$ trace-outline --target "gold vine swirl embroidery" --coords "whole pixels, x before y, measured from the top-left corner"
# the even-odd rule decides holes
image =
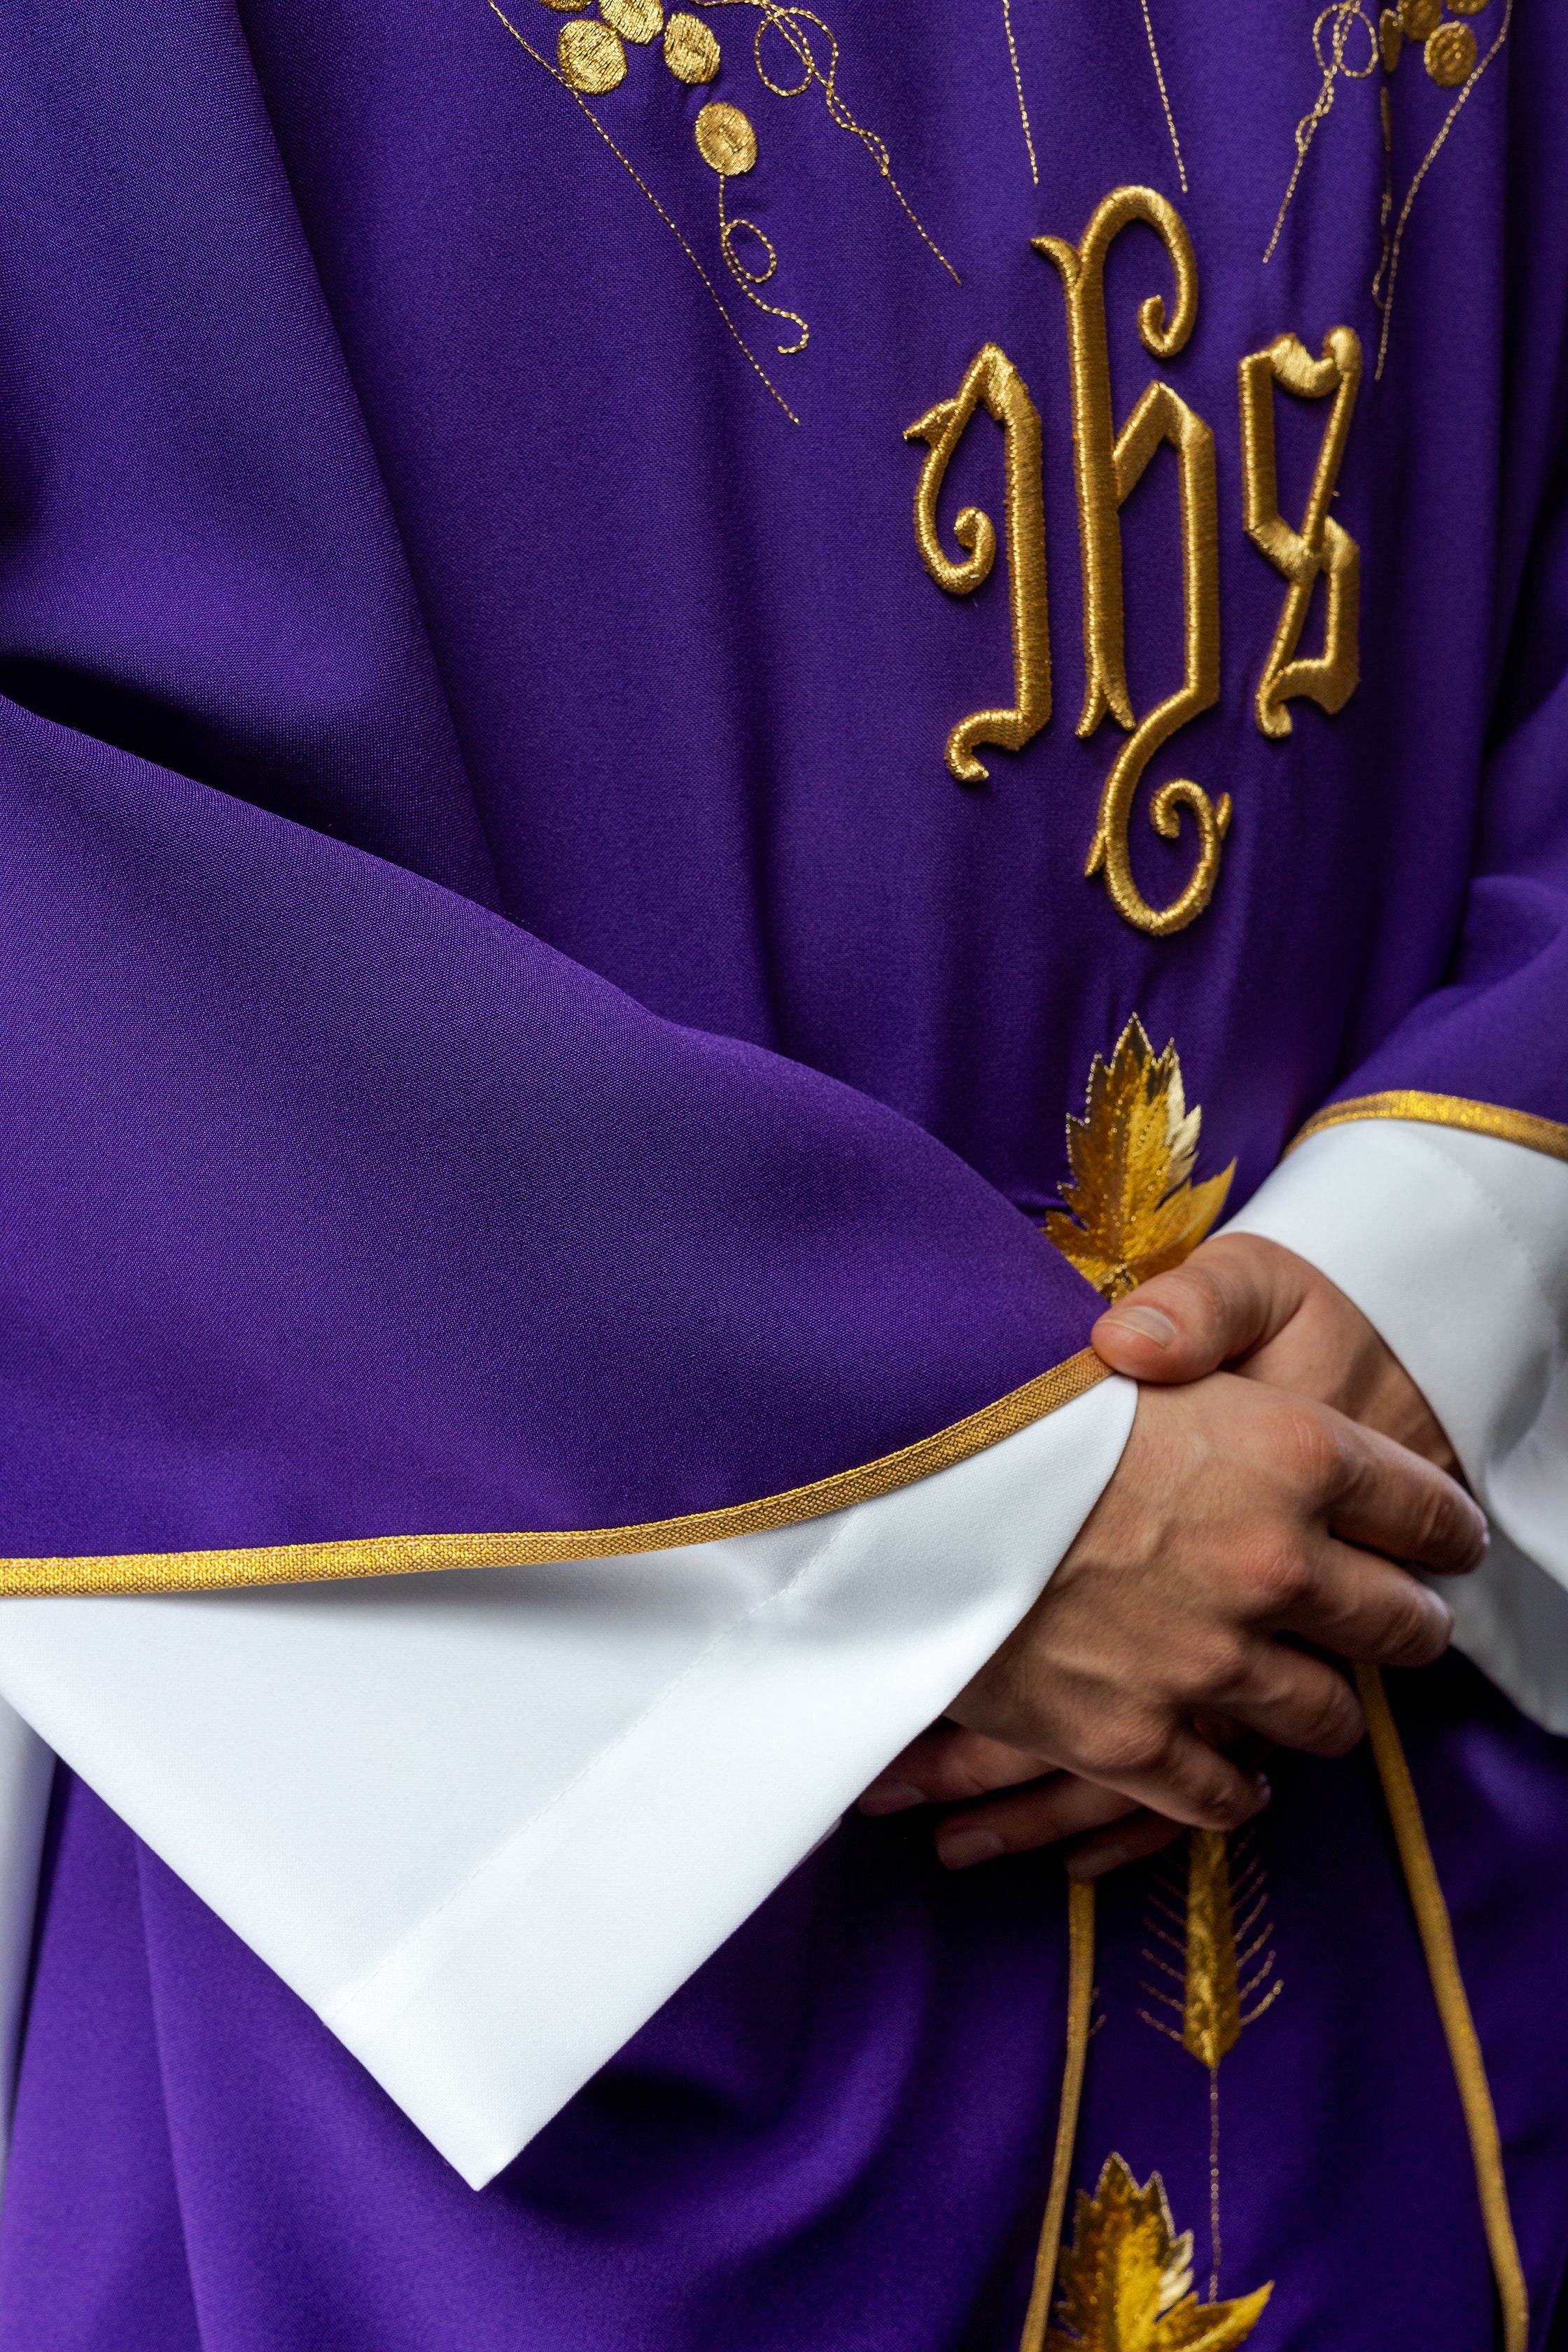
[[[971,364],[955,397],[939,403],[908,428],[904,438],[930,444],[916,489],[913,526],[921,558],[931,577],[950,595],[969,595],[991,574],[996,551],[996,530],[989,516],[976,507],[963,507],[954,522],[954,536],[968,555],[955,562],[943,549],[937,515],[937,502],[951,457],[980,406],[1004,429],[1005,518],[1016,700],[1011,708],[982,709],[958,722],[948,736],[945,755],[950,772],[965,784],[984,782],[989,772],[974,754],[981,742],[1017,751],[1047,722],[1052,707],[1039,416],[1022,377],[999,346],[987,342]]]
[[[1265,735],[1278,740],[1290,734],[1293,721],[1286,704],[1294,698],[1310,698],[1331,716],[1343,707],[1359,680],[1359,548],[1330,513],[1363,373],[1362,346],[1353,331],[1342,326],[1329,331],[1321,358],[1315,361],[1292,333],[1242,359],[1238,370],[1245,525],[1248,536],[1289,583],[1279,620],[1255,698],[1256,722]],[[1276,383],[1300,399],[1332,398],[1300,532],[1280,515],[1277,478],[1273,388]],[[1294,658],[1320,575],[1326,583],[1323,652],[1318,657]]]
[[[1035,248],[1058,268],[1066,298],[1084,602],[1085,698],[1077,732],[1089,737],[1108,710],[1132,732],[1107,776],[1085,873],[1102,873],[1112,904],[1126,921],[1149,936],[1167,937],[1193,921],[1212,898],[1232,808],[1228,793],[1213,803],[1201,785],[1182,777],[1161,785],[1151,803],[1151,821],[1163,839],[1177,837],[1182,808],[1191,810],[1198,831],[1198,859],[1185,887],[1166,908],[1154,908],[1143,898],[1131,872],[1129,831],[1137,788],[1152,756],[1180,728],[1218,701],[1220,684],[1217,516],[1213,431],[1170,386],[1157,380],[1148,385],[1119,434],[1114,425],[1104,295],[1104,264],[1110,243],[1131,222],[1141,221],[1155,231],[1165,247],[1175,280],[1175,306],[1168,320],[1163,298],[1151,295],[1139,309],[1139,337],[1152,356],[1165,360],[1184,349],[1195,321],[1199,285],[1190,236],[1174,206],[1152,188],[1118,188],[1095,209],[1078,247],[1054,236],[1034,239]],[[1126,679],[1120,511],[1163,441],[1176,451],[1182,538],[1185,661],[1183,685],[1134,724]]]

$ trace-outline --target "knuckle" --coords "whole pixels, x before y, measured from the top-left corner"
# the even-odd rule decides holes
[[[1191,1807],[1194,1826],[1218,1831],[1231,1831],[1250,1817],[1255,1808],[1255,1800],[1246,1782],[1230,1783],[1207,1785],[1194,1791]]]
[[[1290,1613],[1307,1600],[1312,1587],[1312,1571],[1303,1546],[1292,1538],[1256,1545],[1247,1561],[1244,1573],[1251,1611],[1268,1618]]]
[[[1323,1688],[1315,1691],[1304,1706],[1298,1727],[1298,1744],[1310,1752],[1329,1756],[1347,1752],[1355,1743],[1360,1730],[1357,1711],[1347,1686],[1332,1677]]]

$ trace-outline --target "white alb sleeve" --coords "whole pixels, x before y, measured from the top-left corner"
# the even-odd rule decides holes
[[[1026,1612],[1115,1468],[1131,1423],[1136,1391],[1110,1379],[1015,1436],[901,1491],[788,1529],[629,1558],[184,1598],[12,1601],[0,1605],[0,1695],[326,2022],[462,2175],[477,2187],[490,2179],[811,1850],[886,1761],[942,1709]]]
[[[1568,1733],[1568,1164],[1519,1144],[1437,1125],[1368,1118],[1321,1130],[1289,1155],[1225,1230],[1270,1237],[1319,1267],[1362,1309],[1422,1390],[1451,1441],[1493,1531],[1489,1556],[1473,1577],[1439,1583],[1456,1611],[1458,1643],[1526,1713],[1552,1732]]]

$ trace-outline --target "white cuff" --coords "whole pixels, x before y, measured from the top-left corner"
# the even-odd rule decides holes
[[[1110,1380],[992,1449],[898,1493],[787,1530],[634,1558],[178,1599],[22,1601],[0,1604],[0,1694],[326,2021],[449,2161],[476,2187],[490,2179],[805,1855],[889,1758],[947,1705],[1029,1608],[1114,1469],[1131,1423],[1136,1391]]]
[[[1317,1266],[1363,1310],[1419,1386],[1447,1434],[1493,1527],[1491,1554],[1473,1577],[1440,1584],[1456,1611],[1457,1642],[1526,1713],[1552,1731],[1568,1732],[1568,1163],[1510,1142],[1432,1124],[1369,1118],[1327,1129],[1308,1139],[1272,1174],[1226,1231],[1255,1233],[1280,1243]]]

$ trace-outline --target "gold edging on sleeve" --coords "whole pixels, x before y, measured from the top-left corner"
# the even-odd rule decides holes
[[[1496,1105],[1417,1090],[1394,1090],[1333,1103],[1311,1116],[1287,1148],[1291,1152],[1310,1137],[1337,1125],[1363,1119],[1382,1118],[1434,1124],[1494,1137],[1568,1161],[1568,1125]]]
[[[1366,1718],[1369,1738],[1415,1916],[1459,2095],[1475,2167],[1480,2209],[1501,2312],[1503,2352],[1526,2352],[1529,2332],[1528,2292],[1512,2225],[1498,2126],[1484,2062],[1458,1959],[1451,1922],[1424,1826],[1420,1807],[1380,1671],[1373,1664],[1356,1664],[1355,1684]]]
[[[658,1550],[785,1528],[888,1494],[963,1461],[1038,1421],[1110,1377],[1107,1366],[1086,1349],[961,1421],[866,1465],[759,1500],[648,1522],[582,1530],[379,1537],[192,1551],[97,1556],[0,1559],[0,1598],[119,1596],[195,1592],[466,1569],[546,1564]]]

